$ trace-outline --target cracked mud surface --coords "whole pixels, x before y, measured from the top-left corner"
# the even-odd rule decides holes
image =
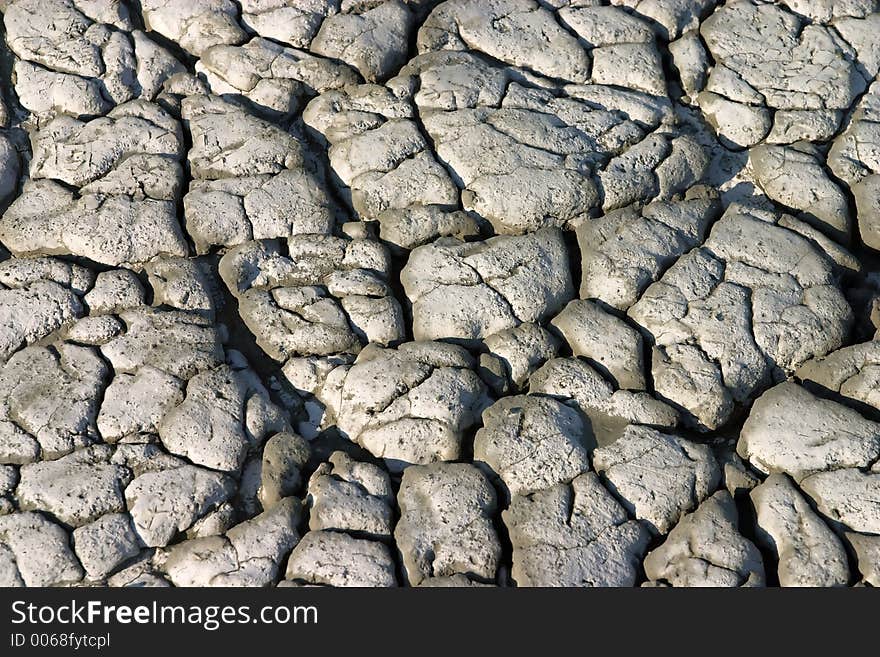
[[[880,27],[877,0],[193,0],[1,0],[0,77],[0,586],[880,586]]]

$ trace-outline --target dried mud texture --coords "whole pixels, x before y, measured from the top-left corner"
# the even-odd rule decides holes
[[[0,586],[440,586],[573,586],[880,586],[880,77],[880,3],[873,0],[212,0],[2,0],[3,40],[0,51]]]

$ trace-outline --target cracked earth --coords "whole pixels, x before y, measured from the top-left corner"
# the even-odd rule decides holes
[[[875,0],[121,0],[1,0],[0,92],[0,586],[880,586],[880,2]]]

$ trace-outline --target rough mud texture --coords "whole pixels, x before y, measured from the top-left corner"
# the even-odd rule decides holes
[[[874,0],[106,0],[1,0],[4,42],[0,56],[0,586],[879,586],[880,580],[880,3]]]

